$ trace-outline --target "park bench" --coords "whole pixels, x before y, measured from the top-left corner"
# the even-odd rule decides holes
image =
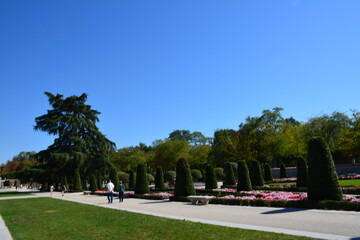
[[[197,195],[199,196],[191,195],[187,197],[192,203],[193,204],[198,204],[199,202],[203,205],[207,205],[208,204],[210,200],[214,198],[213,196],[203,196]]]
[[[83,194],[86,195],[90,195],[91,191],[83,191]]]

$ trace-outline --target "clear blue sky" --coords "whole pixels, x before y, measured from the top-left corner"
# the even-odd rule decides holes
[[[193,0],[171,1],[97,0],[31,0],[0,0],[0,163],[4,163],[22,151],[41,151],[53,142],[54,138],[45,132],[34,132],[35,118],[46,113],[50,106],[44,92],[59,93],[65,96],[88,94],[88,103],[101,112],[99,126],[100,130],[120,148],[137,144],[141,142],[148,144],[157,139],[165,139],[174,129],[200,131],[210,138],[216,129],[238,129],[238,125],[248,116],[260,116],[262,110],[283,107],[283,116],[305,121],[320,114],[338,111],[350,114],[349,108],[360,110],[360,1],[314,1],[290,0],[262,1]]]

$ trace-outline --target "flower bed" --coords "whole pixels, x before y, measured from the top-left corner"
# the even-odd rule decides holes
[[[339,178],[341,180],[345,180],[356,179],[360,179],[360,174],[354,173],[349,173],[351,174],[344,175],[340,175]]]

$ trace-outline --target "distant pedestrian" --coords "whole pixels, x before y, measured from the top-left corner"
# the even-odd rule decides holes
[[[125,191],[125,187],[123,183],[122,182],[121,180],[119,183],[119,202],[123,202],[124,195]]]
[[[53,192],[54,188],[54,186],[52,184],[50,187],[50,196],[52,197]]]
[[[111,181],[110,179],[107,185],[106,184],[107,189],[107,193],[108,203],[112,203],[113,201],[113,199],[114,185]]]
[[[61,186],[61,191],[63,197],[66,190],[67,190],[65,185],[63,183]]]

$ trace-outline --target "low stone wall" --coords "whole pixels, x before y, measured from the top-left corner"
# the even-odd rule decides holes
[[[349,164],[345,165],[336,165],[336,170],[339,176],[340,175],[345,175],[351,173],[355,173],[360,174],[360,164]],[[285,169],[287,170],[288,177],[295,177],[297,176],[297,172],[296,167],[289,167]],[[280,176],[280,169],[278,168],[274,168],[273,167],[272,172],[274,178],[279,178]]]

